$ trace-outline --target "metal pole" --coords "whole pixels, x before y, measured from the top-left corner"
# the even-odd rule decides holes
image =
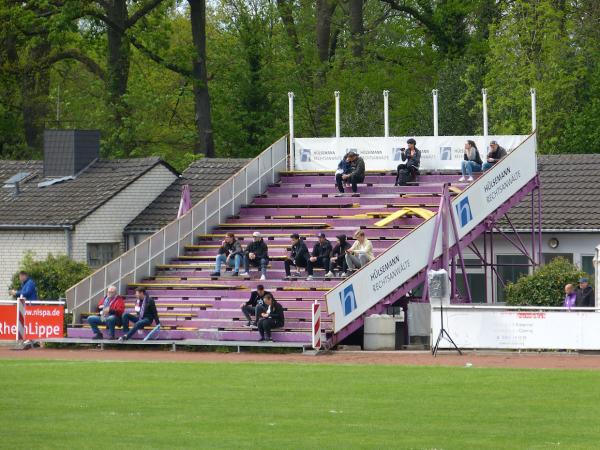
[[[384,135],[385,137],[389,137],[389,103],[388,99],[389,95],[389,91],[384,89],[383,93],[384,103]]]
[[[294,92],[288,92],[288,97],[289,109],[288,113],[289,115],[289,149],[290,153],[289,164],[290,170],[294,170],[295,160],[295,155],[294,132]]]
[[[531,99],[531,112],[532,128],[532,132],[536,131],[537,126],[536,107],[536,91],[535,87],[530,89]]]
[[[335,98],[335,120],[336,134],[336,138],[340,138],[341,133],[340,130],[340,94],[339,90],[334,92]]]
[[[434,132],[434,136],[438,137],[438,92],[437,88],[432,90],[433,100],[433,120]]]
[[[484,145],[483,147],[486,154],[488,153],[488,123],[487,100],[487,89],[483,88],[481,92],[482,92],[483,112],[483,127]]]

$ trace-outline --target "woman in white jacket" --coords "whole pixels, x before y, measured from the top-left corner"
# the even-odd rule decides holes
[[[352,246],[346,251],[346,262],[348,266],[349,272],[351,272],[364,266],[374,258],[372,245],[370,241],[366,238],[363,230],[358,230],[354,236],[356,240]]]

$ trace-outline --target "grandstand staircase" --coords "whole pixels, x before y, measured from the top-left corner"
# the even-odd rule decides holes
[[[154,275],[129,285],[126,308],[133,308],[133,288],[137,285],[145,286],[157,305],[162,325],[159,340],[200,339],[207,341],[248,342],[258,340],[258,332],[245,327],[245,320],[240,308],[257,284],[263,284],[285,308],[285,327],[273,332],[273,339],[280,343],[296,343],[310,346],[312,307],[315,301],[321,304],[321,326],[328,345],[334,345],[362,326],[365,314],[334,334],[332,319],[327,310],[326,293],[342,282],[342,278],[325,278],[323,269],[315,269],[314,279],[307,282],[305,273],[291,280],[284,280],[284,260],[289,251],[291,233],[300,233],[311,251],[319,233],[324,232],[334,245],[336,235],[346,234],[352,243],[354,231],[361,228],[372,242],[377,257],[436,213],[446,186],[450,196],[458,195],[467,187],[468,183],[457,183],[459,173],[426,173],[419,175],[415,183],[401,187],[394,186],[395,175],[384,172],[369,172],[359,188],[359,197],[348,193],[338,197],[332,173],[282,172],[278,182],[269,185],[264,193],[255,197],[250,204],[242,205],[238,213],[219,224],[207,234],[197,235],[193,245],[186,245],[184,253],[163,264],[157,265]],[[259,281],[259,272],[253,267],[250,279],[234,277],[223,266],[221,278],[211,278],[216,253],[226,232],[234,232],[244,246],[252,241],[252,232],[261,231],[269,247],[270,263],[266,282]],[[485,230],[484,223],[492,223],[538,186],[537,176],[477,228],[461,239],[461,247],[466,246]],[[382,312],[425,280],[424,268],[364,313]],[[91,331],[84,320],[88,314],[78,316],[79,322],[68,328],[68,338],[91,338]],[[149,328],[135,338],[142,338]]]

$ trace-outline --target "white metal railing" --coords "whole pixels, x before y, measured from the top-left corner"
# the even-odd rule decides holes
[[[67,305],[73,316],[73,323],[76,323],[81,312],[91,312],[93,301],[103,294],[107,286],[115,285],[120,292],[124,293],[128,285],[134,284],[138,280],[150,276],[158,264],[165,264],[180,254],[185,245],[193,244],[195,234],[206,233],[229,216],[237,213],[242,205],[247,203],[265,190],[268,185],[279,180],[279,172],[287,170],[288,148],[286,135],[277,141],[250,162],[234,175],[224,182],[191,208],[186,214],[170,223],[134,247],[78,283],[66,291]]]

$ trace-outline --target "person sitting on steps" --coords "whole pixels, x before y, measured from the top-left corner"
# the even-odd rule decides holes
[[[264,298],[267,294],[271,295],[270,292],[265,290],[263,284],[256,285],[256,290],[252,292],[250,299],[246,302],[241,304],[241,310],[247,320],[246,327],[256,326],[258,320],[261,316],[261,313],[266,311],[266,306],[264,306]],[[253,314],[256,320],[252,321],[252,316]]]
[[[473,172],[481,172],[482,165],[482,161],[478,150],[474,141],[469,139],[464,146],[464,159],[461,165],[461,171],[462,175],[458,181],[460,182],[464,182],[466,176],[468,176],[467,181],[470,182],[474,180],[472,176]]]
[[[507,154],[506,150],[503,147],[499,146],[496,140],[492,140],[490,143],[490,151],[487,156],[487,161],[483,164],[482,168],[483,172],[488,170]]]
[[[123,316],[123,330],[124,336],[119,338],[119,342],[123,342],[128,340],[139,330],[150,325],[154,322],[158,325],[160,321],[154,299],[153,299],[147,295],[145,287],[137,287],[135,290],[136,303],[135,308],[135,313],[125,313]],[[134,327],[129,330],[129,322],[134,323]]]
[[[261,317],[258,322],[258,328],[260,335],[259,341],[267,341],[272,342],[271,331],[273,329],[283,327],[285,323],[284,314],[284,310],[281,304],[275,300],[271,294],[265,294],[264,300],[267,310],[261,314]]]
[[[211,273],[211,277],[217,277],[221,275],[220,270],[223,263],[230,267],[233,267],[233,276],[238,276],[243,252],[241,244],[235,237],[234,233],[228,232],[224,240],[223,240],[216,259],[214,272]]]
[[[406,163],[399,164],[397,168],[397,174],[395,186],[405,186],[409,182],[414,182],[419,172],[421,152],[416,146],[416,140],[412,138],[407,140],[408,148],[401,150],[401,157],[402,161],[406,161]]]
[[[250,265],[260,268],[261,274],[260,280],[262,281],[266,280],[267,269],[269,262],[268,251],[268,247],[263,238],[260,232],[257,231],[253,233],[253,242],[248,245],[244,254],[244,271],[240,276],[249,277]]]
[[[306,270],[308,275],[307,280],[312,280],[313,276],[313,267],[310,259],[310,255],[307,246],[297,233],[295,233],[290,236],[292,245],[291,248],[290,256],[284,260],[286,279],[291,277],[291,267],[292,265],[298,268],[306,268]],[[298,271],[296,276],[299,276]]]
[[[334,275],[330,269],[332,247],[330,242],[327,239],[325,233],[320,233],[318,237],[318,242],[314,245],[310,260],[312,267],[317,267],[325,269],[326,272],[324,276],[327,278],[333,277]]]
[[[367,239],[363,230],[358,230],[354,236],[356,240],[352,246],[346,252],[346,261],[349,271],[352,272],[364,266],[374,258],[372,246],[371,242]]]
[[[114,341],[115,337],[115,326],[120,326],[122,323],[122,317],[125,310],[125,298],[117,294],[117,288],[112,285],[107,288],[107,294],[99,301],[97,308],[99,315],[88,316],[87,321],[91,328],[94,334],[93,339],[103,339],[102,333],[97,326],[104,324],[109,331],[109,338]]]
[[[337,175],[343,175],[351,173],[352,170],[351,165],[350,159],[347,154],[346,154],[339,163],[337,169],[335,173],[336,178],[335,183],[336,188],[337,186]],[[346,183],[347,185],[347,181],[346,179]]]
[[[350,183],[352,187],[352,191],[355,195],[357,192],[357,184],[363,182],[365,177],[365,164],[363,158],[351,149],[346,156],[350,164],[351,171],[345,174],[341,173],[336,173],[336,184],[339,192],[338,197],[345,192],[343,184],[345,181]]]
[[[341,276],[345,278],[348,267],[346,261],[346,252],[351,246],[347,239],[345,233],[340,235],[336,236],[337,242],[332,251],[331,263],[330,267],[332,271],[337,269],[337,268],[341,269]]]

